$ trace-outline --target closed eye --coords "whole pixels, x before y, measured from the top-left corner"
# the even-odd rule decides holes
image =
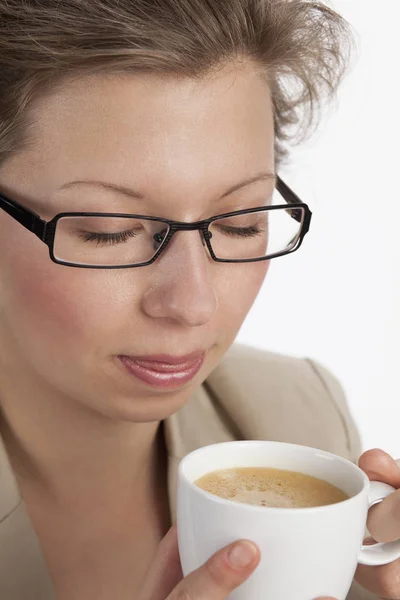
[[[81,231],[80,234],[82,238],[85,242],[91,242],[96,243],[100,246],[110,245],[114,245],[127,242],[131,238],[136,237],[138,234],[136,230],[127,230],[120,232],[113,233],[93,232]]]
[[[265,231],[256,226],[246,227],[232,227],[224,225],[219,225],[218,228],[225,234],[234,237],[254,237]]]

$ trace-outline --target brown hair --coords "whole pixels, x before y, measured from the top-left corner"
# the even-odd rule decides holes
[[[306,139],[317,121],[316,116],[325,101],[333,98],[348,66],[354,40],[350,25],[325,2],[303,0],[0,0],[0,164],[13,154],[33,143],[32,128],[34,121],[29,110],[38,98],[70,79],[95,73],[133,73],[144,72],[197,78],[217,70],[229,61],[251,60],[266,76],[271,89],[274,111],[276,167],[289,156],[284,142]]]

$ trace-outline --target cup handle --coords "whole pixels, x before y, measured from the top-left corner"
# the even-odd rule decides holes
[[[392,562],[400,557],[400,539],[396,541],[388,543],[379,543],[369,546],[362,546],[358,560],[359,564],[370,565],[383,565]],[[369,509],[374,505],[379,503],[389,495],[397,490],[384,482],[372,481],[370,484],[370,488],[368,493]]]

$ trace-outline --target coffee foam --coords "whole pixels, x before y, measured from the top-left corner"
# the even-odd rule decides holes
[[[256,467],[242,467],[244,468],[227,469],[209,473],[195,482],[201,488],[219,497],[242,503],[260,506],[292,508],[320,506],[338,502],[349,498],[340,489],[325,481],[302,473],[291,471],[270,468]]]

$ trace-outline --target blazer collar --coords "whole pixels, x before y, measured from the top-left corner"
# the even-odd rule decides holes
[[[18,505],[23,500],[15,477],[13,472],[8,454],[5,447],[4,442],[0,434],[0,526],[3,521]]]

